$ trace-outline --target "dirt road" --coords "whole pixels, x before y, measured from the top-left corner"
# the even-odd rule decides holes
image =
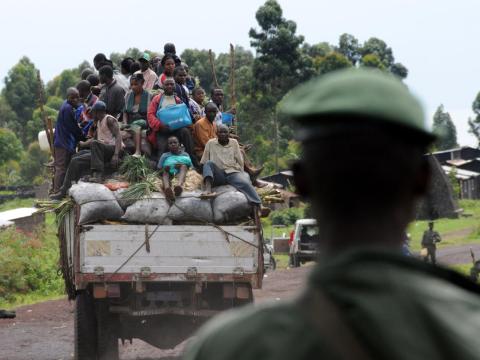
[[[56,300],[23,307],[17,309],[17,318],[12,320],[0,319],[0,359],[5,360],[64,360],[73,358],[73,304],[65,300]],[[310,267],[306,266],[296,269],[282,270],[266,273],[263,289],[255,291],[255,301],[259,303],[269,301],[277,301],[290,298],[299,292],[309,271]],[[164,360],[178,358],[187,342],[182,343],[172,350],[160,350],[139,340],[134,340],[132,344],[128,343],[120,346],[120,359]]]

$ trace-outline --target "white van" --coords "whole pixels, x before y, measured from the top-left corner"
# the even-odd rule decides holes
[[[315,260],[317,253],[317,249],[319,237],[319,232],[316,219],[300,219],[296,221],[294,230],[290,234],[289,246],[290,266],[293,267],[298,267],[302,263]]]

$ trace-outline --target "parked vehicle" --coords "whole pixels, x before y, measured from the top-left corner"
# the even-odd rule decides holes
[[[265,243],[264,246],[264,263],[265,271],[274,271],[276,268],[276,261],[273,255],[273,245],[269,243]]]
[[[296,221],[294,229],[290,234],[289,247],[289,259],[291,267],[297,267],[306,262],[315,260],[317,254],[318,240],[319,240],[317,223],[315,219],[300,219]]]

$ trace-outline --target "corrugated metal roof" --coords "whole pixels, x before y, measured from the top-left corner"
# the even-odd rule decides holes
[[[470,148],[475,150],[479,150],[476,148],[474,148],[470,146],[463,146],[461,147],[450,149],[439,151],[434,152],[431,154],[439,154],[452,152],[457,151],[468,148]]]
[[[473,160],[456,159],[452,159],[454,160],[447,160],[446,163],[456,166],[460,166],[470,162]]]
[[[459,179],[466,180],[471,178],[480,176],[480,173],[479,173],[472,171],[461,169],[456,168],[455,170],[456,172],[456,178]],[[446,166],[442,166],[443,170],[448,174],[450,174],[451,170],[455,167],[448,166],[444,165]]]

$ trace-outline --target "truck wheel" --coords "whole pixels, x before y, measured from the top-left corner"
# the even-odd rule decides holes
[[[300,263],[297,255],[295,254],[291,254],[290,257],[290,261],[291,267],[299,267],[300,265]]]
[[[96,346],[96,328],[95,313],[92,299],[90,293],[83,291],[77,294],[75,302],[74,331],[74,352],[76,360],[86,360],[95,358]]]
[[[98,360],[118,360],[119,356],[118,337],[116,332],[115,319],[108,311],[108,304],[104,302],[99,302],[96,307],[97,313],[97,356]]]

